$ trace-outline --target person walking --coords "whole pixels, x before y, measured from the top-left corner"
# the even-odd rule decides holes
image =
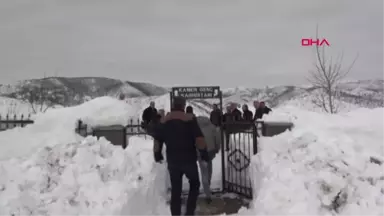
[[[163,142],[166,146],[166,153],[168,170],[171,184],[171,200],[170,207],[172,215],[181,215],[181,204],[182,182],[184,174],[188,178],[190,187],[188,197],[186,211],[186,215],[194,215],[200,186],[199,173],[197,163],[197,154],[199,154],[202,160],[208,162],[209,158],[207,147],[203,134],[196,120],[192,114],[185,113],[184,111],[186,103],[185,99],[180,97],[173,98],[172,111],[162,119],[161,127],[157,127],[153,134],[154,140],[154,158],[156,162],[161,163],[164,159],[162,153]]]
[[[210,120],[216,127],[220,127],[222,124],[223,118],[223,114],[221,110],[219,109],[217,104],[214,104],[213,107],[213,109],[211,113],[210,114]]]
[[[145,109],[142,114],[142,127],[143,129],[147,129],[147,127],[150,123],[151,121],[156,120],[158,113],[156,108],[155,107],[155,103],[156,102],[152,101],[150,102],[150,106]]]
[[[209,159],[208,161],[205,161],[200,158],[200,156],[198,160],[202,178],[202,183],[205,195],[206,195],[206,201],[208,204],[212,202],[211,183],[213,169],[212,162],[216,155],[220,151],[221,143],[221,137],[220,128],[215,127],[215,125],[211,123],[210,118],[202,116],[198,116],[197,121],[201,129],[204,136],[206,142]]]

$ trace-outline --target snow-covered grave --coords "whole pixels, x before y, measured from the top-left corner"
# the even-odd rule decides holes
[[[36,116],[34,124],[21,128],[0,132],[0,215],[137,215],[170,215],[169,208],[166,203],[166,167],[153,161],[152,142],[138,137],[131,137],[129,146],[124,150],[120,147],[112,145],[104,138],[82,137],[75,133],[76,119],[82,119],[89,125],[98,126],[124,124],[137,113],[130,105],[121,101],[106,97],[101,97],[75,107],[50,110],[46,113]],[[382,215],[384,207],[384,184],[383,109],[360,109],[337,115],[322,114],[287,106],[274,109],[273,113],[265,117],[265,121],[289,121],[294,123],[294,129],[273,137],[261,137],[259,144],[259,153],[252,158],[251,173],[254,197],[248,209],[243,208],[236,214],[243,215],[328,215],[334,214],[351,215]],[[220,170],[215,170],[215,175],[220,175]]]

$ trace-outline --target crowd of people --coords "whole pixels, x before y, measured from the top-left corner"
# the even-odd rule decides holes
[[[206,196],[206,201],[208,204],[212,202],[212,193],[210,188],[213,169],[212,162],[215,157],[220,151],[222,143],[220,129],[224,127],[225,123],[231,121],[252,122],[258,119],[261,119],[264,114],[268,114],[271,110],[262,102],[255,101],[254,104],[256,110],[254,115],[248,108],[246,104],[242,106],[242,113],[237,107],[237,103],[231,103],[224,114],[215,103],[210,117],[196,116],[193,111],[193,107],[187,106],[184,98],[178,97],[174,97],[172,104],[171,111],[165,115],[164,110],[156,110],[154,102],[151,102],[149,107],[145,109],[142,115],[142,128],[146,130],[148,134],[154,138],[154,160],[158,163],[162,163],[164,159],[162,152],[164,143],[166,147],[167,165],[170,178],[171,188],[171,199],[170,206],[172,215],[181,215],[181,207],[182,179],[184,175],[188,178],[190,187],[188,197],[186,211],[186,215],[194,215],[200,187],[199,171],[197,167],[200,167],[203,189]]]
[[[238,109],[238,105],[236,103],[232,103],[228,106],[226,108],[226,113],[222,113],[222,111],[218,108],[217,104],[213,104],[213,110],[210,114],[210,119],[212,123],[213,124],[219,127],[228,122],[237,122],[241,121],[248,122],[253,122],[257,120],[262,118],[264,114],[269,114],[272,110],[264,104],[266,103],[264,102],[254,101],[253,104],[255,109],[255,113],[253,115],[253,113],[249,108],[247,104],[242,105],[242,112]]]

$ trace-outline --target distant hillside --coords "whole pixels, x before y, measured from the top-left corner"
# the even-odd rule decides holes
[[[253,100],[262,100],[267,102],[269,106],[274,107],[284,103],[290,100],[310,97],[310,96],[317,90],[311,87],[283,86],[276,86],[278,87],[264,88],[239,88],[241,87],[227,89],[223,91],[224,99],[225,102],[233,101],[241,104],[243,103],[247,103]],[[361,81],[346,82],[339,85],[338,87],[340,94],[340,100],[344,102],[358,105],[363,107],[367,107],[371,108],[384,106],[383,97],[384,99],[384,92],[383,88],[384,84],[384,80],[359,80]]]
[[[240,104],[248,104],[253,111],[252,104],[254,100],[265,101],[267,105],[273,108],[283,105],[288,105],[297,106],[306,109],[310,109],[314,111],[322,111],[317,107],[313,105],[312,101],[317,90],[310,87],[284,86],[275,86],[277,87],[255,88],[248,88],[240,87],[225,89],[223,89],[223,107],[232,102]],[[363,80],[359,81],[347,82],[339,86],[340,96],[339,100],[340,104],[340,110],[347,111],[359,107],[375,108],[384,106],[383,98],[384,94],[383,88],[384,84],[384,80]],[[169,110],[169,95],[162,95],[164,96],[152,97],[147,97],[129,98],[125,100],[138,110],[138,117],[142,110],[148,105],[150,101],[155,101],[157,107]],[[207,114],[212,110],[212,103],[219,103],[219,100],[197,100],[189,100],[188,103],[190,105],[200,114],[204,113]]]
[[[119,97],[121,94],[125,95],[126,102],[132,105],[138,112],[146,107],[151,100],[155,100],[158,107],[169,109],[169,102],[168,89],[151,84],[127,81],[122,81],[114,79],[98,77],[64,78],[62,77],[52,77],[48,78],[21,81],[14,85],[4,85],[0,86],[0,96],[2,96],[3,106],[1,113],[8,113],[16,108],[9,108],[7,104],[11,104],[6,98],[26,99],[22,96],[38,93],[40,87],[48,88],[49,94],[55,94],[58,101],[57,106],[69,106],[82,103],[96,97],[105,96]],[[235,87],[237,88],[222,89],[223,93],[223,105],[233,102],[240,104],[247,104],[251,105],[253,100],[258,100],[265,101],[269,107],[276,107],[280,105],[292,104],[296,106],[303,104],[310,104],[314,97],[312,96],[318,91],[310,87],[286,86],[279,86],[275,87],[253,88]],[[384,106],[383,100],[384,94],[383,88],[384,84],[384,80],[363,80],[359,81],[347,82],[340,84],[339,88],[340,94],[340,100],[345,106],[374,108]],[[213,103],[218,103],[218,100],[192,100],[187,102],[194,107],[200,113],[207,113],[211,111]],[[12,104],[15,104],[14,99]]]
[[[62,105],[75,105],[96,97],[107,96],[117,97],[122,94],[126,97],[131,97],[154,96],[165,94],[168,91],[164,88],[147,83],[141,83],[128,81],[124,81],[101,77],[76,77],[72,78],[60,77],[47,77],[49,78],[27,80],[21,81],[13,85],[0,85],[0,96],[4,96],[14,98],[23,98],[22,95],[28,92],[40,91],[41,88],[54,90],[55,93],[59,92],[63,100]]]

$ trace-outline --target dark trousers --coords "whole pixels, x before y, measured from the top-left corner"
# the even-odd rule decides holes
[[[171,201],[170,206],[172,215],[181,215],[181,203],[182,185],[183,187],[182,179],[184,174],[188,178],[190,187],[187,202],[186,215],[194,215],[196,207],[197,200],[199,193],[200,184],[198,171],[198,167],[196,163],[191,164],[181,165],[174,165],[168,164],[168,168],[170,176],[171,186]]]
[[[224,150],[229,151],[230,136],[231,134],[230,133],[226,131],[225,134],[225,145],[226,149]]]

